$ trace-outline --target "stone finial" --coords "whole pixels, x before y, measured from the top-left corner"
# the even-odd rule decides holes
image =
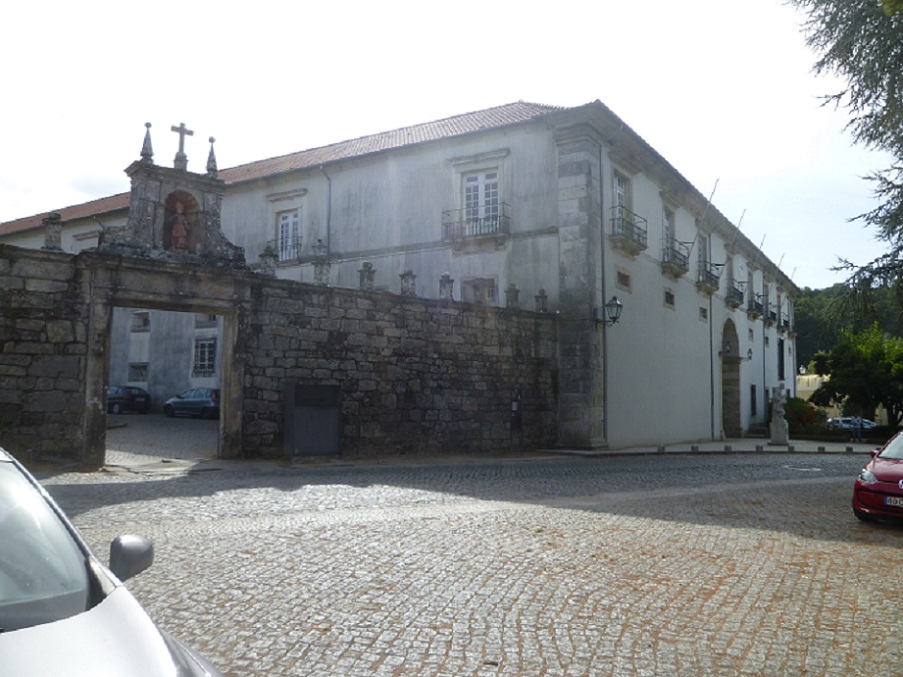
[[[329,260],[324,257],[319,257],[314,262],[314,272],[315,284],[321,286],[328,286],[328,281],[331,265]]]
[[[324,243],[322,239],[317,239],[316,244],[312,246],[315,256],[319,259],[324,259],[328,258],[329,252],[329,246]]]
[[[362,267],[359,271],[359,288],[364,291],[373,291],[374,287],[374,281],[375,271],[371,262],[366,261],[362,263]]]
[[[545,288],[540,288],[539,293],[535,296],[536,312],[544,313],[547,312],[547,305],[548,297]]]
[[[269,277],[276,277],[276,271],[277,255],[275,250],[271,245],[267,245],[259,256],[260,262],[260,274]]]
[[[519,291],[514,283],[510,283],[507,288],[505,293],[506,295],[506,307],[515,309],[519,308]]]
[[[401,283],[401,296],[416,296],[416,289],[415,284],[416,276],[412,270],[407,270],[400,275]]]
[[[55,212],[51,212],[41,221],[45,229],[45,240],[42,250],[62,251],[61,240],[62,222],[61,215]]]
[[[446,300],[453,300],[454,280],[447,271],[440,277],[439,294],[439,298]]]
[[[146,131],[141,152],[141,162],[148,164],[153,164],[153,153],[150,134],[151,122],[145,123]]]
[[[179,143],[179,149],[174,160],[174,168],[179,170],[186,171],[187,169],[187,156],[184,151],[184,146],[185,136],[191,136],[195,133],[191,130],[187,129],[184,123],[181,122],[179,126],[171,126],[171,131],[178,133],[180,138]]]
[[[215,137],[209,137],[210,148],[206,168],[207,176],[211,178],[216,178],[218,174],[218,170],[213,145],[215,141]]]

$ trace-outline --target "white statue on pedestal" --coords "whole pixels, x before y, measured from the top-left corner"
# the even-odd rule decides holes
[[[772,416],[770,426],[770,444],[777,445],[785,445],[789,444],[789,428],[785,417],[784,405],[786,401],[786,393],[783,383],[773,390],[772,403]]]

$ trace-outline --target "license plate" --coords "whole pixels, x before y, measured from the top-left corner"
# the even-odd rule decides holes
[[[903,507],[903,497],[891,496],[885,496],[885,505],[897,507]]]

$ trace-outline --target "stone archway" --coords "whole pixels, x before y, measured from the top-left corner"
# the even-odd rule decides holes
[[[742,359],[740,353],[740,344],[735,325],[729,318],[725,323],[722,331],[721,348],[719,354],[721,358],[721,393],[722,431],[726,437],[742,437],[741,407],[741,388],[740,367]]]

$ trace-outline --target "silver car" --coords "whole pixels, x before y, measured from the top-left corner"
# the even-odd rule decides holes
[[[8,453],[0,447],[0,677],[33,677],[47,674],[56,677],[162,675],[221,677],[221,673],[203,658],[158,628],[121,581],[146,569],[153,562],[153,544],[139,536],[120,536],[112,541],[109,569],[99,561],[64,514],[35,478]]]

